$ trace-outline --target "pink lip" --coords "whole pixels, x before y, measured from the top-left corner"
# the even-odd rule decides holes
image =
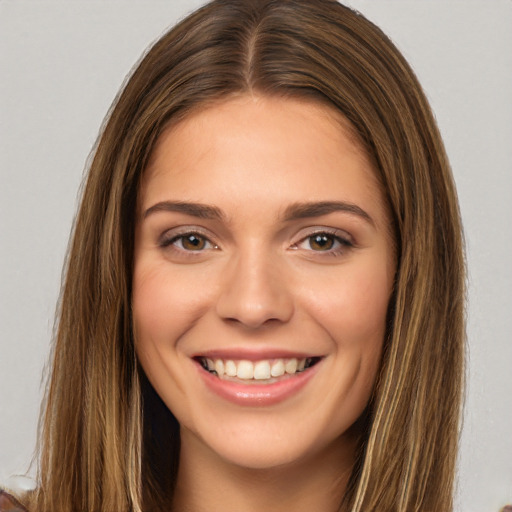
[[[205,370],[198,363],[196,366],[201,378],[209,390],[224,399],[237,405],[246,406],[267,406],[276,404],[298,393],[312,378],[316,374],[321,362],[320,360],[316,365],[303,372],[292,375],[270,384],[243,384],[228,380],[221,379]]]

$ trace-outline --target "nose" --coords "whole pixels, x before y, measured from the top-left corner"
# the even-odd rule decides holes
[[[286,278],[280,270],[275,258],[255,255],[245,257],[241,255],[231,264],[224,277],[222,287],[218,297],[216,308],[217,314],[224,320],[234,322],[247,328],[254,329],[273,323],[287,323],[291,318],[294,311],[293,296]]]

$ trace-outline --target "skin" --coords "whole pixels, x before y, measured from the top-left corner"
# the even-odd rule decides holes
[[[385,332],[386,315],[396,264],[387,209],[371,164],[342,117],[332,109],[314,102],[246,95],[234,97],[190,115],[161,135],[140,189],[133,282],[133,315],[137,355],[151,383],[181,424],[182,447],[174,510],[296,510],[337,510],[353,464],[359,431],[355,423],[369,401],[379,366]],[[193,357],[211,350],[239,349],[264,353],[269,350],[297,351],[322,357],[313,377],[296,394],[276,404],[260,407],[235,405],[211,392],[201,376],[202,370]],[[168,210],[153,206],[166,201],[190,202],[216,207],[222,216],[203,219],[190,212]],[[290,209],[300,203],[335,202],[350,204],[349,210],[317,211],[289,218]],[[179,237],[194,232],[198,249]],[[324,233],[323,245],[314,242],[313,234]]]

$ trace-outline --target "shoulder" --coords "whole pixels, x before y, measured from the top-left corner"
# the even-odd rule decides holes
[[[0,512],[28,512],[26,508],[15,498],[11,495],[1,489],[0,490]]]

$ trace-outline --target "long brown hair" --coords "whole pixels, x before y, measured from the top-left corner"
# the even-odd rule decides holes
[[[179,451],[179,430],[175,419],[159,399],[137,365],[131,329],[130,305],[134,226],[138,186],[155,143],[164,128],[198,108],[232,94],[256,92],[263,95],[309,98],[332,105],[350,122],[373,162],[390,210],[396,237],[398,266],[381,369],[367,415],[360,452],[340,511],[451,511],[462,390],[464,331],[464,268],[461,227],[455,190],[445,151],[429,105],[412,70],[390,40],[377,27],[356,12],[332,0],[217,0],[196,11],[164,36],[146,54],[116,100],[100,136],[85,187],[68,258],[53,355],[53,364],[41,426],[40,485],[29,500],[36,511],[125,511],[158,510],[171,504]]]

